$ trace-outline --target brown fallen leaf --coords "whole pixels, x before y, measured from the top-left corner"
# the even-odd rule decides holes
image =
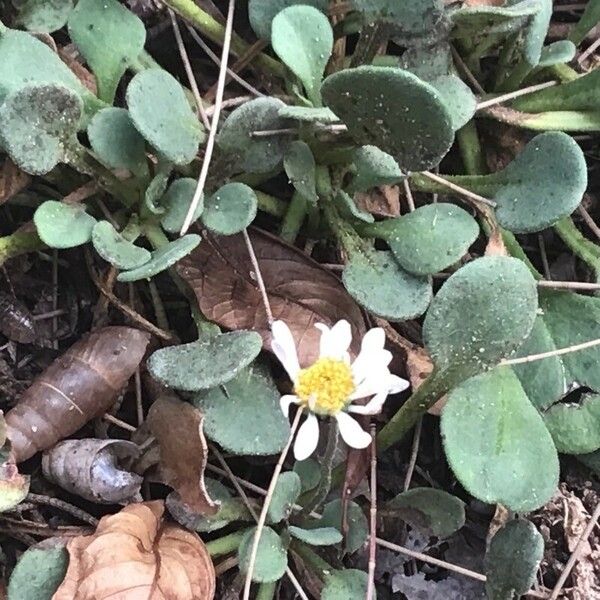
[[[379,216],[396,217],[400,216],[400,200],[399,187],[396,185],[392,186],[384,185],[370,190],[367,192],[359,192],[355,194],[354,198],[359,209]]]
[[[340,319],[347,319],[352,327],[353,341],[351,352],[358,353],[360,342],[366,330],[366,324],[360,308],[351,298],[337,277],[297,249],[264,232],[254,229],[249,232],[261,269],[275,319],[281,319],[288,324],[298,346],[300,365],[308,365],[318,358],[320,332],[314,325],[319,322],[331,326]],[[180,275],[194,291],[201,311],[211,320],[230,329],[249,329],[258,331],[262,336],[265,349],[270,350],[270,333],[261,297],[242,234],[219,238],[204,232],[205,239],[194,251],[179,262],[177,269]]]
[[[4,203],[28,186],[31,180],[31,176],[17,167],[10,159],[6,158],[0,168],[0,204]]]
[[[0,512],[10,510],[24,500],[28,493],[30,482],[30,477],[19,473],[10,452],[10,443],[7,439],[7,428],[3,413],[0,410]]]
[[[68,569],[64,580],[53,596],[53,600],[212,600],[215,592],[215,575],[214,568],[206,547],[197,535],[164,520],[164,504],[161,500],[129,505],[118,513],[101,519],[94,534],[70,539],[66,546],[70,557]]]
[[[85,336],[75,344],[38,376],[24,393],[16,406],[8,412],[5,417],[16,463],[24,461],[39,451],[47,449],[78,430],[91,419],[104,413],[113,404],[121,390],[140,363],[149,340],[149,334],[130,327],[106,327]]]
[[[487,244],[485,250],[485,256],[509,256],[508,252],[505,246],[500,228],[495,227],[490,236]]]
[[[46,478],[70,492],[93,502],[112,504],[125,503],[133,500],[138,496],[143,478],[119,467],[119,462],[137,457],[140,451],[136,444],[123,440],[78,439],[63,441],[44,453],[42,460],[42,468]]]
[[[13,341],[20,343],[26,344],[34,342],[37,337],[35,323],[29,310],[25,305],[12,295],[5,292],[0,291],[0,332]]]
[[[186,402],[179,400],[173,392],[164,389],[152,404],[147,417],[147,423],[160,447],[160,468],[165,482],[177,491],[181,499],[193,513],[208,516],[216,514],[219,505],[210,498],[204,483],[204,472],[207,464],[208,448],[203,432],[203,424],[204,416],[201,411]]]

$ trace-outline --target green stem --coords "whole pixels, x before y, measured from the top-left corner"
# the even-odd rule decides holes
[[[197,28],[203,34],[212,41],[218,44],[222,44],[225,36],[225,28],[209,14],[203,10],[192,0],[164,0],[164,3],[175,11]],[[264,71],[278,77],[284,78],[286,71],[282,64],[262,52],[256,58],[256,62]],[[240,37],[234,33],[231,40],[231,49],[232,53],[239,57],[243,55],[249,50],[250,46]]]
[[[287,203],[280,199],[257,190],[254,190],[258,203],[258,209],[272,216],[280,218],[284,216],[288,209]]]
[[[574,80],[578,79],[581,75],[576,71],[572,68],[565,64],[557,64],[559,65],[554,65],[548,68],[549,72],[563,83],[567,83]]]
[[[297,192],[293,196],[281,225],[280,236],[281,238],[290,243],[294,243],[307,214],[308,202],[306,198]]]
[[[583,235],[576,227],[571,217],[565,217],[554,225],[554,229],[558,234],[566,245],[582,260],[588,264],[593,270],[597,281],[600,281],[600,248],[595,244],[583,236]]]
[[[290,546],[291,550],[296,553],[309,568],[323,581],[326,576],[334,570],[331,566],[307,545],[297,540],[292,540]]]
[[[257,592],[255,600],[272,600],[275,594],[277,586],[277,582],[266,582],[260,584]]]
[[[206,543],[206,547],[211,557],[217,557],[236,552],[247,530],[244,531],[236,532]]]
[[[456,134],[465,170],[468,175],[479,175],[484,174],[487,170],[481,146],[479,139],[475,120],[471,119],[468,123],[458,130]]]
[[[44,249],[46,246],[40,239],[35,231],[17,231],[5,237],[0,237],[0,265],[3,265],[6,261],[10,259],[26,253]]]

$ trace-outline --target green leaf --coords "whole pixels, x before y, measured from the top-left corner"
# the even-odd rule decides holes
[[[594,394],[585,394],[579,404],[569,403],[556,403],[543,414],[544,421],[551,434],[558,452],[562,452],[570,454],[587,454],[600,449],[600,395]]]
[[[392,321],[403,321],[415,318],[423,314],[427,309],[432,297],[432,287],[429,278],[412,275],[401,268],[390,252],[375,251],[366,255],[358,254],[353,255],[343,271],[342,278],[344,285],[351,296],[368,310],[376,315]]]
[[[352,69],[347,69],[330,75],[323,83],[322,92],[324,101],[345,123],[351,136],[361,145],[375,144],[382,150],[392,155],[403,170],[418,171],[436,166],[448,151],[454,138],[451,117],[438,92],[431,86],[407,71],[391,67],[377,67],[365,66]]]
[[[367,145],[357,149],[354,154],[354,176],[347,191],[352,194],[358,192],[366,191],[374,187],[384,185],[391,185],[402,181],[406,176],[401,170],[394,158],[385,152],[374,146]]]
[[[102,258],[117,268],[122,270],[138,268],[148,262],[151,258],[151,253],[144,248],[137,246],[117,232],[111,223],[107,221],[100,221],[95,224],[92,231],[92,242],[95,249]]]
[[[37,548],[30,548],[22,554],[11,575],[8,587],[8,600],[50,600],[62,582],[66,573],[69,561],[68,551],[62,545],[52,548],[41,549]]]
[[[315,107],[293,106],[285,105],[278,110],[279,117],[312,123],[319,123],[326,124],[339,122],[339,118],[328,108],[324,107]]]
[[[68,21],[69,35],[96,76],[100,98],[109,103],[113,102],[118,83],[130,64],[134,62],[143,50],[146,38],[146,31],[141,20],[116,0],[79,0]]]
[[[443,538],[449,537],[464,525],[465,521],[464,503],[456,497],[442,490],[431,488],[414,488],[398,494],[395,498],[385,503],[383,508],[386,514],[390,512],[402,519],[412,527],[415,527],[423,531],[428,535]]]
[[[122,108],[110,107],[101,110],[93,117],[87,129],[87,133],[92,149],[101,162],[111,169],[126,169],[138,176],[144,177],[148,175],[148,170],[145,151],[145,141],[134,126],[127,110]]]
[[[195,158],[199,145],[204,139],[204,132],[185,95],[183,88],[175,78],[162,69],[148,69],[137,74],[131,81],[127,89],[126,97],[130,114],[135,126],[145,139],[170,161],[179,165],[188,164]]]
[[[66,204],[56,201],[50,200],[43,203],[37,208],[33,218],[40,239],[47,245],[53,248],[61,249],[74,247],[82,245],[90,241],[96,221],[93,217],[85,212],[85,206]]]
[[[373,215],[359,208],[352,197],[342,190],[338,190],[337,194],[333,197],[339,212],[342,217],[349,221],[356,219],[368,223],[373,223],[374,219]]]
[[[453,471],[460,482],[473,496],[487,503],[499,503],[516,512],[523,512],[537,509],[549,500],[555,491],[558,481],[558,458],[552,439],[541,418],[526,396],[516,376],[509,367],[499,367],[487,373],[478,375],[467,380],[450,393],[441,417],[441,428],[446,455]],[[506,299],[499,292],[496,297]]]
[[[274,530],[269,527],[265,527],[262,531],[258,547],[252,580],[256,582],[271,582],[279,580],[283,575],[287,567],[287,551],[280,536]],[[238,556],[240,571],[245,574],[247,571],[256,528],[252,528],[246,533],[241,542],[238,551]]]
[[[13,4],[18,11],[17,23],[31,31],[41,33],[51,33],[60,29],[66,24],[68,17],[74,6],[74,0],[13,0]]]
[[[321,600],[345,600],[362,598],[366,597],[368,584],[368,578],[367,573],[354,569],[345,569],[343,570],[334,570],[326,575],[324,584],[321,595]]]
[[[495,534],[491,541],[485,559],[486,589],[489,600],[512,600],[516,596],[520,597],[528,592],[534,583],[537,570],[543,557],[544,543],[542,536],[531,522],[523,519],[516,519],[508,522]]]
[[[321,12],[313,7],[305,5],[297,5],[286,8],[278,13],[273,20],[271,32],[272,36],[271,44],[275,52],[279,57],[301,81],[306,91],[308,98],[316,105],[320,105],[320,86],[322,78],[333,48],[333,31],[327,17]]]
[[[154,352],[148,360],[147,366],[153,377],[168,387],[180,390],[191,391],[205,390],[228,382],[253,361],[262,349],[262,339],[258,333],[250,331],[236,331],[215,336],[210,338],[176,346],[165,347]]]
[[[234,379],[222,386],[195,396],[194,403],[205,414],[204,431],[207,436],[228,451],[243,455],[269,455],[279,453],[284,446],[289,435],[290,427],[279,406],[280,395],[271,377],[266,369],[260,366],[253,366],[244,370]]]
[[[326,14],[328,9],[328,0],[249,0],[248,5],[249,18],[252,28],[258,37],[268,41],[271,41],[271,28],[272,22],[276,15],[282,10],[290,6],[299,5],[308,5],[317,9]]]
[[[165,193],[167,188],[169,178],[172,171],[172,166],[170,163],[166,163],[159,166],[154,176],[149,183],[144,193],[144,205],[153,215],[162,216],[167,212],[165,208],[158,203]]]
[[[562,40],[551,43],[542,49],[538,67],[548,67],[560,64],[564,64],[570,62],[576,56],[576,46],[568,40]]]
[[[268,511],[268,518],[271,523],[277,523],[288,518],[292,510],[292,507],[298,498],[301,492],[301,483],[299,475],[293,471],[289,471],[281,474],[277,482]]]
[[[458,262],[466,253],[479,234],[479,227],[475,219],[463,209],[449,203],[438,203],[423,206],[401,217],[387,220],[379,224],[373,234],[386,240],[400,265],[408,271],[417,275],[430,275],[441,271]]]
[[[310,148],[305,142],[299,140],[291,143],[284,156],[284,167],[287,175],[294,188],[304,197],[316,204],[318,200],[316,189],[316,165],[314,157]]]
[[[232,182],[224,185],[205,201],[204,211],[202,215],[202,221],[209,230],[222,235],[232,235],[240,232],[247,228],[256,217],[258,201],[255,192],[247,185],[237,182]]]
[[[325,546],[340,543],[343,539],[342,535],[335,527],[327,527],[311,529],[305,529],[291,525],[288,530],[291,535],[305,543],[316,546]]]
[[[10,94],[0,108],[0,143],[19,167],[25,171],[34,175],[45,175],[60,162],[66,160],[69,146],[75,139],[83,109],[81,98],[67,87],[51,84],[26,86]]]
[[[600,21],[600,2],[597,0],[590,0],[586,5],[585,9],[579,21],[571,30],[568,37],[569,40],[576,45],[579,45],[585,38],[588,32],[592,30]]]
[[[193,198],[197,184],[196,180],[192,178],[181,178],[172,182],[162,199],[160,204],[166,210],[161,220],[161,224],[164,230],[171,233],[178,233],[181,229]],[[194,214],[193,223],[201,216],[204,209],[203,195]]]
[[[217,142],[219,147],[239,172],[244,171],[254,173],[266,173],[272,171],[280,165],[286,148],[289,143],[285,136],[253,137],[252,132],[266,130],[275,130],[287,127],[289,122],[285,119],[279,116],[279,111],[286,106],[281,100],[269,97],[261,97],[247,102],[234,110],[225,121],[217,137]]]
[[[348,504],[347,515],[348,532],[345,540],[344,553],[353,553],[363,546],[368,536],[368,522],[360,506],[351,500]],[[341,500],[337,499],[326,504],[323,509],[322,518],[314,523],[311,529],[317,528],[330,527],[336,528],[340,533],[342,530],[342,505]]]
[[[189,253],[200,243],[201,239],[199,235],[195,234],[188,234],[171,242],[165,246],[151,253],[151,260],[140,267],[120,273],[117,279],[122,282],[130,282],[149,278],[169,268]]]
[[[537,291],[534,279],[522,260],[506,257],[481,257],[462,267],[447,280],[433,300],[424,322],[423,331],[424,339],[436,368],[460,374],[463,378],[483,371],[495,365],[503,358],[510,355],[528,336],[533,326],[537,309]]]
[[[319,463],[315,459],[309,458],[304,460],[295,462],[293,469],[299,476],[301,481],[301,491],[303,492],[314,489],[319,483],[321,476],[321,468]]]

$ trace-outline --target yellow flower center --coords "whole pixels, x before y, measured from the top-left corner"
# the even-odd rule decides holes
[[[295,387],[295,393],[303,405],[309,407],[312,411],[322,415],[333,415],[339,412],[348,403],[349,397],[355,388],[351,370],[349,365],[343,361],[329,358],[321,358],[311,366],[299,372]]]

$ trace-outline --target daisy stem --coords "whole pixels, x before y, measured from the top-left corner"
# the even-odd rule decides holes
[[[285,446],[282,451],[272,476],[257,524],[253,540],[245,579],[243,595],[243,600],[249,600],[253,573],[256,561],[260,538],[266,522],[268,510],[270,506],[279,477],[283,467],[284,462],[294,439],[303,411],[301,406],[297,411],[291,427],[290,434]]]
[[[296,540],[292,540],[290,544],[290,549],[302,559],[306,566],[310,568],[320,580],[324,580],[326,575],[334,570],[330,565],[308,546],[305,544]]]

